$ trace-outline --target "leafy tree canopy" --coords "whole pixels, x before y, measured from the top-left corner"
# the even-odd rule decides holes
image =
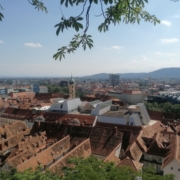
[[[157,175],[152,171],[148,171],[136,172],[131,169],[127,167],[119,167],[115,166],[115,164],[111,162],[105,162],[97,160],[95,157],[90,157],[86,159],[80,158],[75,158],[69,159],[68,163],[74,166],[63,167],[64,176],[59,177],[57,176],[58,172],[56,173],[52,173],[49,171],[43,172],[41,167],[39,167],[34,171],[30,169],[26,170],[23,172],[17,172],[17,171],[13,169],[12,171],[8,172],[0,172],[0,179],[9,180],[81,180],[79,179],[88,180],[134,180],[138,179],[153,180],[174,180],[174,175],[167,175],[163,176]]]
[[[105,162],[98,160],[94,157],[90,157],[86,159],[80,158],[75,158],[69,159],[68,163],[72,165],[71,166],[65,167],[61,170],[64,172],[64,176],[59,177],[57,176],[58,172],[56,173],[52,173],[49,171],[43,172],[41,167],[38,167],[35,172],[30,169],[23,172],[17,172],[14,170],[8,173],[9,172],[0,172],[0,179],[13,180],[81,180],[79,179],[88,180],[134,180],[138,179],[153,180],[174,180],[174,175],[164,175],[166,176],[155,175],[153,171],[144,171],[140,172],[136,172],[131,169],[127,167],[119,167],[115,166],[115,164],[111,162]]]
[[[103,16],[103,21],[98,27],[99,32],[104,32],[108,31],[111,24],[115,25],[122,22],[127,24],[129,23],[133,24],[136,23],[140,23],[141,20],[155,24],[160,22],[155,15],[150,14],[144,10],[145,6],[148,2],[148,0],[60,0],[60,5],[67,8],[70,6],[74,7],[75,6],[82,7],[81,12],[75,16],[70,16],[66,18],[62,11],[61,21],[55,25],[56,31],[57,36],[70,28],[74,29],[77,33],[81,30],[82,33],[75,34],[69,44],[58,49],[57,52],[53,56],[55,60],[65,58],[65,54],[72,53],[80,47],[82,47],[85,51],[87,47],[91,49],[93,47],[93,43],[92,36],[87,34],[90,19],[89,18],[91,9],[93,4],[97,5],[99,3],[101,12],[98,16]],[[43,1],[39,0],[27,0],[31,5],[35,7],[35,9],[43,11],[47,13],[48,11],[47,7],[44,5]],[[3,14],[0,12],[0,22],[4,18]],[[3,10],[3,6],[0,4],[0,11]]]
[[[160,103],[154,102],[152,103],[144,102],[145,105],[148,110],[163,112],[170,113],[179,114],[180,112],[180,104],[173,104],[169,102],[164,103]]]

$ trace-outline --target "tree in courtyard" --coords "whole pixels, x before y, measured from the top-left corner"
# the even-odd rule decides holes
[[[140,23],[141,20],[155,24],[160,22],[155,15],[151,15],[146,11],[144,10],[145,6],[148,2],[148,0],[60,0],[60,6],[65,6],[67,9],[70,5],[71,7],[77,6],[82,8],[80,12],[76,16],[72,16],[66,17],[61,10],[61,21],[55,25],[56,31],[57,36],[65,30],[72,28],[77,32],[82,31],[84,32],[76,34],[69,43],[69,44],[58,49],[54,56],[53,56],[55,60],[65,58],[65,54],[72,53],[80,47],[82,47],[85,51],[88,46],[90,49],[93,47],[93,43],[92,36],[87,34],[90,22],[90,12],[94,5],[100,4],[100,9],[101,13],[96,17],[103,16],[103,21],[98,27],[99,32],[104,32],[108,31],[111,24],[115,25],[122,22],[127,24],[129,23],[133,24],[136,23]],[[39,10],[45,11],[47,14],[48,10],[41,0],[28,0],[29,3]],[[0,11],[0,22],[4,17]],[[2,5],[0,5],[1,12],[3,9]],[[176,1],[178,0],[173,0]]]
[[[104,162],[94,157],[90,157],[86,159],[80,158],[72,158],[68,160],[69,165],[65,167],[63,167],[62,172],[64,172],[64,176],[58,177],[56,173],[53,173],[47,170],[48,171],[43,172],[43,168],[39,167],[34,171],[31,169],[26,170],[22,172],[16,172],[14,169],[10,172],[1,172],[0,170],[0,179],[15,180],[82,180],[135,180],[141,179],[146,180],[174,180],[174,175],[167,175],[163,176],[157,175],[152,170],[136,172],[131,169],[127,167],[119,167],[115,166],[115,164],[111,162]]]

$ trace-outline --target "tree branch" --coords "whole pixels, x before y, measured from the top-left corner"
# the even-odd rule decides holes
[[[34,4],[29,0],[27,1],[32,5]]]
[[[83,5],[83,9],[81,13],[77,16],[77,18],[81,16],[84,12],[85,6],[87,2],[87,0],[85,0],[84,4]]]

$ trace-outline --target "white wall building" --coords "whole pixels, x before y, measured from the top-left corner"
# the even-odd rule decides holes
[[[48,88],[45,86],[41,86],[39,87],[40,91],[38,92],[43,93],[48,93]]]
[[[137,126],[141,126],[150,124],[151,121],[147,111],[143,103],[140,103],[136,105],[132,105],[128,107],[128,110],[123,109],[125,110],[109,111],[110,112],[106,111],[106,112],[102,114],[98,114],[96,113],[98,116],[98,122],[118,124],[128,125]],[[91,112],[95,112],[95,110]]]
[[[105,113],[111,109],[112,101],[113,100],[107,100],[109,101],[102,102],[98,102],[95,106],[95,108],[91,111],[91,115],[92,115],[96,116],[101,115]]]
[[[175,157],[174,160],[173,160],[163,168],[164,174],[164,175],[169,174],[174,174],[175,176],[175,180],[180,180],[180,163]]]
[[[65,113],[69,113],[67,114],[74,112],[72,111],[77,111],[79,106],[82,104],[81,100],[78,98],[76,98],[68,100],[63,99],[59,98],[61,99],[56,99],[49,109],[50,112],[56,112]]]
[[[126,90],[128,91],[118,92],[108,92],[108,95],[113,96],[118,98],[122,101],[130,104],[136,104],[141,102],[143,97],[142,96],[142,92],[138,90]]]

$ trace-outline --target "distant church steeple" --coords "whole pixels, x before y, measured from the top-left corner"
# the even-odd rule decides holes
[[[71,75],[71,79],[69,81],[69,98],[75,98],[75,81],[72,77],[72,73]]]

